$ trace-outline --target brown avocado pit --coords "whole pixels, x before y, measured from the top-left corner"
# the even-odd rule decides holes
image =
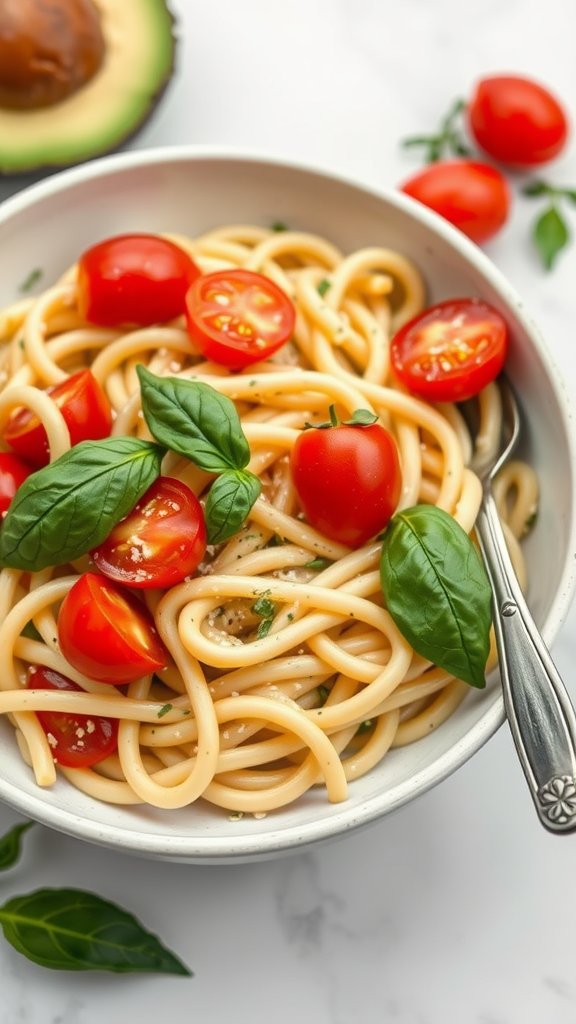
[[[0,0],[0,175],[61,168],[113,151],[134,136],[150,117],[173,74],[176,43],[173,18],[166,0]]]
[[[99,13],[92,0],[0,0],[0,106],[12,109],[27,109],[49,106],[62,100],[76,91],[92,78],[102,64],[105,47]]]

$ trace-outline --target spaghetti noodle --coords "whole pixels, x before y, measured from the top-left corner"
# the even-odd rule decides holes
[[[259,476],[263,488],[241,530],[231,539],[211,549],[194,577],[166,591],[145,591],[145,600],[171,657],[167,669],[119,689],[82,676],[65,661],[58,646],[57,609],[79,574],[92,566],[87,555],[71,564],[29,573],[5,567],[0,574],[0,709],[14,724],[20,751],[41,786],[53,785],[59,772],[90,797],[120,804],[146,803],[165,809],[185,806],[201,798],[230,812],[268,813],[302,797],[311,787],[324,784],[329,801],[345,800],[348,783],[366,773],[394,747],[418,740],[445,721],[462,700],[469,687],[413,652],[385,608],[378,569],[381,545],[376,541],[353,551],[313,530],[302,517],[289,469],[289,453],[304,424],[324,421],[332,404],[351,416],[358,407],[372,411],[396,438],[403,472],[402,508],[421,502],[439,505],[471,534],[481,497],[479,481],[468,467],[473,444],[456,405],[431,406],[403,391],[389,373],[390,335],[425,306],[424,284],[416,267],[399,253],[375,247],[345,255],[324,239],[305,233],[232,225],[194,239],[168,236],[191,255],[202,272],[241,266],[267,275],[293,298],[297,314],[293,340],[269,360],[232,375],[196,352],[182,320],[130,331],[90,327],[77,312],[75,266],[38,298],[18,302],[0,315],[1,354],[0,433],[12,410],[23,405],[35,411],[46,428],[52,461],[69,448],[71,438],[61,413],[42,390],[86,366],[105,388],[114,411],[112,435],[150,438],[142,416],[136,365],[143,364],[155,374],[200,379],[234,401],[251,451],[250,471]],[[62,767],[34,712],[47,709],[119,719],[118,752],[91,768]],[[518,462],[507,468],[498,488],[498,500],[517,570],[525,584],[519,540],[537,501],[537,487],[530,467]],[[491,384],[480,397],[480,445],[495,447],[501,425],[497,389]],[[78,683],[80,692],[54,692],[26,688],[29,666],[47,666]],[[168,452],[162,470],[204,496],[208,475],[185,459]],[[254,601],[264,593],[273,610],[264,632]]]

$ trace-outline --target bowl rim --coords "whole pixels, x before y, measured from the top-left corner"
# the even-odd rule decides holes
[[[42,794],[27,794],[0,779],[0,799],[20,812],[74,838],[141,856],[184,862],[222,864],[262,859],[301,850],[311,845],[336,839],[382,819],[446,779],[478,752],[506,720],[502,694],[498,695],[460,742],[410,778],[353,808],[345,804],[328,818],[257,834],[235,837],[233,850],[228,839],[194,835],[170,836],[168,840],[161,835],[139,833],[127,827],[99,823],[79,817],[65,807],[56,807],[42,800]],[[537,323],[530,316],[519,294],[487,254],[437,214],[395,188],[384,187],[361,177],[339,172],[322,164],[240,147],[186,144],[140,149],[106,155],[51,173],[47,178],[33,182],[0,203],[0,227],[18,213],[78,185],[126,171],[164,164],[181,164],[213,161],[250,163],[316,176],[357,190],[392,204],[442,237],[466,259],[476,265],[484,279],[511,305],[547,368],[570,455],[572,474],[572,501],[569,548],[576,553],[576,426],[571,400],[551,350],[547,346]],[[574,595],[576,568],[574,558],[566,560],[553,610],[541,631],[547,646],[552,645],[566,619]]]

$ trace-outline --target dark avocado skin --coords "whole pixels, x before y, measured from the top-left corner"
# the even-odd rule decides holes
[[[162,6],[169,20],[172,44],[171,61],[162,80],[158,82],[156,90],[151,98],[149,106],[137,123],[131,126],[120,140],[109,146],[100,146],[84,157],[68,162],[52,162],[48,160],[34,168],[26,171],[12,170],[0,167],[0,202],[4,198],[2,184],[4,180],[9,186],[8,195],[25,188],[67,167],[81,165],[99,157],[123,151],[128,144],[139,135],[153,117],[172,81],[177,70],[178,42],[178,21],[165,0],[156,0]]]

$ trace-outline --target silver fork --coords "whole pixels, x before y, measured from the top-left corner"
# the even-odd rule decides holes
[[[509,557],[492,489],[492,481],[515,447],[520,434],[521,424],[519,408],[509,383],[502,376],[498,381],[502,398],[504,437],[496,462],[488,465],[480,452],[473,460],[471,468],[479,474],[483,487],[483,498],[476,524],[476,532],[484,558],[493,593],[493,617],[506,714],[522,767],[541,823],[551,832],[567,834],[576,830],[576,716],[568,693],[529,611]]]

